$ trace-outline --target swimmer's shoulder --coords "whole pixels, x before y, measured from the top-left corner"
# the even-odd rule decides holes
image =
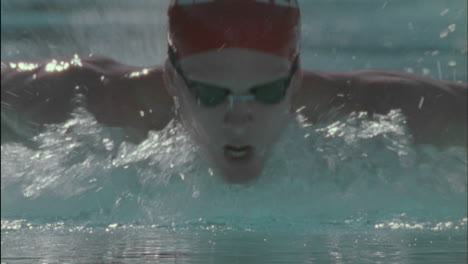
[[[354,81],[352,77],[344,73],[317,71],[306,69],[302,69],[302,80],[299,91],[295,97],[294,105],[297,109],[301,109],[301,113],[312,122],[318,122],[326,116],[331,109],[340,109],[340,111],[335,111],[335,113],[341,115],[349,112],[343,108],[349,108],[350,94],[352,90],[350,84]]]
[[[343,104],[353,104],[352,111],[369,111],[377,113],[385,113],[393,109],[401,107],[421,110],[424,107],[419,107],[419,102],[422,98],[433,107],[440,108],[458,106],[466,110],[468,85],[465,83],[434,79],[419,75],[402,72],[383,70],[366,69],[346,72],[327,72],[307,70],[303,70],[303,79],[300,93],[305,104],[314,101],[313,97],[325,104],[332,106]],[[460,112],[465,112],[460,108]]]
[[[303,83],[297,106],[302,107],[304,115],[314,121],[319,121],[321,116],[326,116],[330,110],[334,109],[333,113],[341,116],[353,112],[366,112],[370,114],[387,114],[392,110],[398,109],[402,111],[406,118],[408,126],[412,133],[416,143],[433,143],[441,145],[457,145],[466,146],[467,140],[467,122],[468,118],[467,107],[467,83],[454,82],[434,79],[423,76],[401,72],[382,70],[361,70],[345,72],[322,72],[304,70],[303,75]]]
[[[87,59],[85,65],[86,71],[92,72],[94,83],[92,86],[92,92],[88,91],[88,108],[95,116],[97,120],[108,125],[128,127],[146,131],[153,130],[159,130],[165,127],[173,117],[172,106],[173,108],[173,98],[168,94],[163,77],[163,67],[159,65],[154,66],[142,67],[127,65],[120,63],[108,58],[99,57]]]
[[[162,129],[172,118],[172,99],[168,94],[164,86],[162,66],[141,67],[126,65],[109,58],[98,56],[74,56],[57,58],[31,62],[21,61],[12,62],[1,61],[2,124],[3,125],[4,108],[26,120],[40,124],[59,123],[68,119],[72,111],[77,107],[75,98],[80,95],[84,100],[84,105],[95,116],[97,121],[112,126],[118,126],[134,128],[145,131]]]

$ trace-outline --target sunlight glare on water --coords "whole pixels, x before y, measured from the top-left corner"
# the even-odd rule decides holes
[[[348,220],[374,224],[378,221],[392,220],[394,216],[405,213],[407,219],[426,219],[459,221],[467,212],[459,207],[466,198],[466,149],[456,147],[442,150],[429,146],[414,147],[406,131],[405,119],[400,111],[393,111],[386,115],[377,115],[371,118],[364,113],[354,113],[344,119],[325,125],[305,123],[300,116],[290,124],[259,179],[248,186],[227,185],[215,174],[211,176],[209,165],[204,160],[179,123],[174,120],[165,130],[151,133],[140,145],[126,141],[124,129],[101,126],[88,112],[79,108],[72,119],[62,124],[51,125],[33,140],[38,144],[38,149],[31,149],[19,144],[2,145],[2,216],[10,218],[71,219],[90,218],[98,222],[132,222],[160,224],[175,223],[180,225],[200,219],[236,225],[255,224],[264,226],[272,221],[280,223],[318,224],[324,221],[341,222]],[[431,207],[424,206],[430,201]]]

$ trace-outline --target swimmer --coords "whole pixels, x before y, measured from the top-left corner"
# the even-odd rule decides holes
[[[162,130],[173,118],[178,118],[216,170],[230,183],[244,183],[256,178],[261,172],[273,146],[287,124],[299,110],[308,121],[314,124],[333,109],[341,117],[355,111],[363,111],[372,114],[386,114],[393,109],[401,109],[407,119],[407,123],[416,144],[431,144],[443,146],[459,145],[466,146],[467,116],[467,84],[436,80],[412,74],[379,70],[363,70],[347,72],[321,72],[302,69],[299,45],[300,35],[300,13],[297,0],[281,1],[240,0],[189,1],[175,0],[169,6],[168,55],[164,65],[145,68],[124,65],[110,59],[96,56],[74,56],[34,63],[16,62],[1,62],[2,131],[13,121],[23,120],[41,125],[66,121],[75,106],[72,99],[79,93],[84,97],[88,111],[94,115],[97,121],[110,126],[130,127],[139,131]]]

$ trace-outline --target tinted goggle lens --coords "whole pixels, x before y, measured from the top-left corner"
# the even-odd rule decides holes
[[[218,105],[224,102],[231,93],[230,91],[224,88],[187,79],[180,68],[174,57],[172,49],[169,49],[169,58],[178,73],[183,79],[188,87],[195,96],[203,105],[211,107]],[[298,65],[298,55],[294,60],[288,77],[265,84],[251,88],[249,93],[253,94],[256,101],[267,104],[275,104],[280,102],[286,96],[286,91],[289,86],[293,76],[296,73]]]
[[[259,87],[253,89],[252,92],[254,94],[257,101],[268,104],[274,104],[278,103],[285,97],[286,91],[289,85],[290,81],[283,80],[285,81],[283,81],[272,84]]]
[[[212,86],[201,84],[191,84],[191,86],[189,82],[188,88],[193,92],[195,96],[203,105],[208,106],[215,106],[225,101],[229,93],[226,89],[224,89]]]
[[[189,89],[193,92],[195,96],[203,105],[208,106],[215,106],[224,102],[231,93],[227,90],[223,88],[201,84],[197,84],[193,82],[189,82],[190,85],[188,85]],[[284,98],[286,89],[288,85],[285,81],[281,81],[283,82],[263,86],[252,89],[251,92],[254,96],[256,101],[267,104],[275,104],[280,102]]]

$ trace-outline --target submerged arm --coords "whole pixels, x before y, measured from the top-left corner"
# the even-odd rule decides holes
[[[38,63],[12,62],[1,62],[1,85],[2,129],[12,129],[25,136],[30,135],[24,129],[38,130],[43,124],[58,123],[66,121],[76,106],[84,106],[94,115],[97,121],[107,125],[137,128],[141,130],[160,129],[164,127],[170,119],[170,109],[172,102],[170,96],[166,93],[163,85],[161,68],[155,67],[146,69],[121,64],[109,59],[100,57],[92,57],[80,58],[76,55],[71,58],[61,58]],[[79,96],[83,99],[81,103],[76,103]]]
[[[459,145],[466,146],[467,140],[467,84],[431,79],[426,77],[405,73],[375,70],[364,70],[343,73],[305,72],[303,89],[309,94],[307,98],[316,98],[317,102],[313,104],[316,108],[309,109],[305,114],[315,119],[322,113],[326,112],[326,109],[335,108],[343,115],[354,111],[364,111],[370,113],[386,114],[393,109],[401,109],[406,117],[408,126],[412,133],[416,143],[427,143],[441,145]],[[301,103],[306,105],[306,101]]]

